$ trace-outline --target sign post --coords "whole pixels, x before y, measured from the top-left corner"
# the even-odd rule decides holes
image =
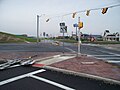
[[[60,33],[63,33],[63,55],[64,53],[64,41],[65,37],[64,39],[64,33],[67,33],[67,25],[66,27],[64,22],[62,23],[60,23]]]

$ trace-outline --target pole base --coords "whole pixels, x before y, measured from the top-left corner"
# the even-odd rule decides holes
[[[85,54],[77,53],[76,57],[87,56],[87,54]]]

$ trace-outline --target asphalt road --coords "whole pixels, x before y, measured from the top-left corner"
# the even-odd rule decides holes
[[[110,63],[120,65],[120,50],[115,50],[103,47],[103,46],[92,44],[82,44],[81,46],[81,50],[80,50],[82,54],[86,54],[92,56],[93,56],[100,60],[103,60]],[[77,52],[77,46],[76,46],[73,44],[66,44],[66,49],[71,50],[71,52]]]
[[[120,85],[109,84],[102,81],[99,81],[91,79],[64,74],[59,72],[55,72],[38,68],[28,67],[17,67],[15,68],[8,69],[6,70],[0,71],[0,90],[75,90],[73,89],[78,90],[120,90]],[[0,52],[61,52],[63,51],[63,47],[61,46],[57,46],[53,45],[48,42],[44,43],[43,41],[42,43],[36,44],[31,43],[29,44],[24,44],[26,43],[20,44],[0,44]],[[120,52],[118,51],[107,49],[100,46],[92,45],[82,45],[81,48],[81,52],[82,54],[86,54],[94,56],[97,58],[102,59],[109,61],[120,61]],[[73,44],[71,44],[65,43],[65,52],[69,52],[76,53],[77,51],[77,46]],[[119,63],[120,62],[116,63],[119,64]]]
[[[52,45],[52,43],[51,45],[52,41],[46,41],[44,42],[43,40],[43,42],[36,44],[37,43],[33,43],[25,44],[27,43],[19,44],[20,43],[14,44],[15,43],[11,44],[0,44],[0,52],[63,52],[63,48],[62,45],[58,46]],[[120,51],[112,50],[113,49],[108,49],[98,45],[90,44],[85,44],[81,45],[81,50],[80,50],[82,54],[85,54],[93,56],[99,59],[100,60],[105,60],[106,62],[113,63],[119,65],[120,65]],[[64,53],[65,52],[69,52],[76,53],[77,51],[77,45],[73,44],[65,43]]]
[[[103,82],[104,81],[99,81],[87,78],[80,77],[71,75],[65,74],[58,72],[46,70],[41,68],[29,67],[15,67],[17,68],[13,68],[2,71],[0,71],[0,90],[120,90],[120,85],[111,84]]]
[[[64,47],[52,45],[51,43],[37,43],[39,44],[35,43],[29,43],[31,44],[24,43],[20,44],[18,43],[15,43],[11,44],[0,44],[0,52],[62,52],[63,48]],[[70,50],[65,50],[65,52],[68,52]]]

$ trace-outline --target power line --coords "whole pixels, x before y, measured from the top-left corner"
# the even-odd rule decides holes
[[[78,13],[86,12],[88,10],[92,11],[96,10],[100,10],[103,9],[103,7],[101,8],[97,8],[87,9],[79,11],[74,12],[75,13],[77,14]],[[50,17],[49,19],[60,17],[67,16],[73,14],[73,12],[71,12],[72,13],[68,13],[61,15]],[[105,6],[104,8],[113,8],[116,7],[120,6],[120,4],[116,4],[116,5]]]

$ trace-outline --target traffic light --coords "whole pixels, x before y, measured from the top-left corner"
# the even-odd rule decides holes
[[[75,18],[76,12],[74,12],[72,16],[72,18]]]
[[[103,8],[102,10],[102,14],[105,14],[107,12],[108,8]]]
[[[43,36],[45,36],[45,34],[47,33],[43,32]]]
[[[78,25],[79,29],[82,28],[83,28],[83,22],[79,22]]]
[[[45,21],[48,22],[50,20],[48,19]]]
[[[87,10],[86,15],[89,16],[90,10]]]

